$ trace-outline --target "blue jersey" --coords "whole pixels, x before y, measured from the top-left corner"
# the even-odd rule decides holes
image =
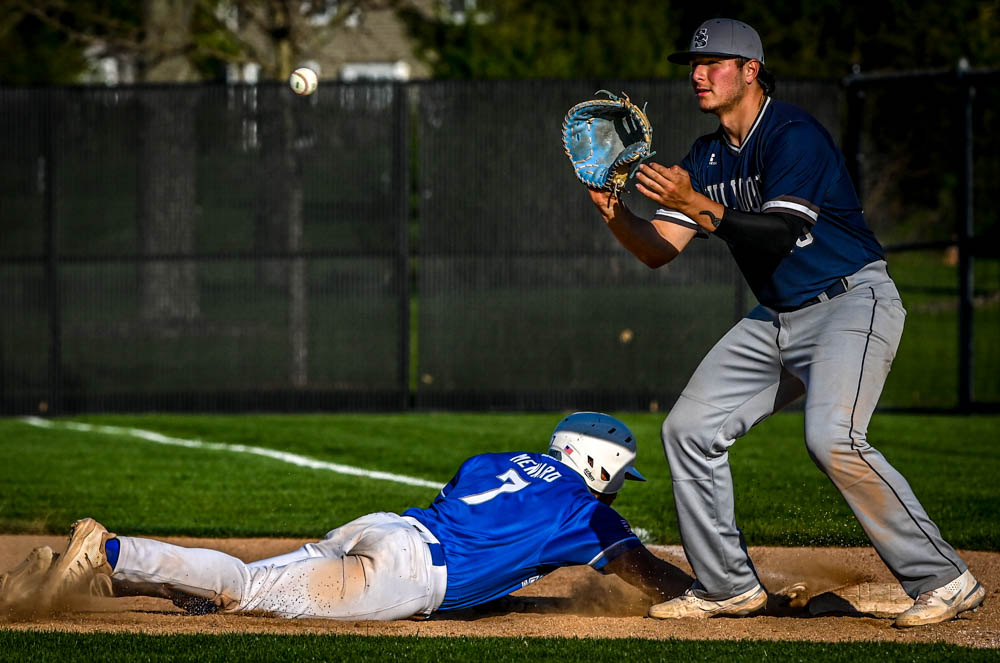
[[[699,138],[680,165],[691,175],[692,188],[724,206],[745,212],[781,212],[798,216],[806,222],[805,230],[790,253],[780,261],[770,275],[747,279],[760,303],[775,308],[793,308],[824,291],[842,277],[852,274],[871,262],[884,259],[882,248],[865,221],[859,200],[839,149],[823,126],[805,111],[790,104],[767,98],[742,145],[737,147],[731,144],[720,126],[716,132]],[[692,220],[676,211],[663,209],[657,212],[658,218],[697,226]]]
[[[447,590],[440,610],[458,609],[478,605],[506,595],[563,566],[587,564],[599,570],[615,557],[641,544],[625,520],[610,507],[595,499],[582,478],[575,471],[548,455],[528,452],[482,454],[468,459],[427,509],[412,508],[401,514],[418,519],[441,543],[447,567]]]

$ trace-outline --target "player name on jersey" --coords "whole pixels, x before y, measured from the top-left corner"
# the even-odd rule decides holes
[[[510,458],[510,462],[519,466],[528,476],[542,480],[550,483],[560,478],[562,475],[554,466],[547,463],[539,463],[525,453]]]

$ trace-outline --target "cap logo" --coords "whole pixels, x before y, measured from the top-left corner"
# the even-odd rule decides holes
[[[692,40],[692,48],[701,49],[707,47],[708,43],[708,28],[700,28],[695,34]]]

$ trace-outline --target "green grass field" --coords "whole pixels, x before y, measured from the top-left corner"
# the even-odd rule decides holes
[[[380,663],[403,660],[466,663],[470,661],[503,661],[533,663],[540,661],[663,661],[755,663],[766,660],[853,663],[866,660],[883,662],[894,661],[920,663],[995,661],[996,651],[970,649],[941,644],[919,646],[881,643],[799,643],[743,641],[658,641],[623,639],[489,638],[452,638],[336,636],[279,636],[248,634],[217,636],[156,636],[108,634],[81,636],[76,634],[7,632],[0,630],[0,647],[6,652],[15,652],[18,663],[41,661],[102,661],[115,662],[194,660],[204,663],[216,661],[342,661]]]
[[[322,461],[398,474],[444,484],[465,457],[479,452],[544,448],[560,414],[405,414],[206,416],[86,416],[72,421],[154,431],[174,440],[198,440],[245,448],[192,448],[154,443],[131,435],[71,430],[55,419],[56,428],[41,428],[13,418],[0,419],[0,532],[64,533],[74,519],[92,515],[120,535],[267,536],[315,537],[356,516],[379,510],[397,511],[430,502],[437,489],[306,468],[245,452],[248,447],[285,451]],[[0,651],[17,653],[12,660],[67,660],[67,651],[83,658],[116,658],[116,652],[130,652],[130,661],[181,658],[244,660],[293,659],[529,660],[559,658],[567,660],[660,659],[669,654],[697,660],[757,660],[770,655],[786,660],[981,660],[982,652],[942,646],[826,645],[800,643],[628,642],[626,655],[622,643],[507,639],[453,639],[249,636],[162,638],[148,636],[17,633],[0,629]],[[973,417],[878,414],[871,425],[868,438],[905,475],[947,539],[960,549],[1000,550],[1000,487],[990,479],[1000,473],[1000,459],[995,452],[1000,416]],[[737,517],[751,545],[868,545],[864,535],[829,481],[811,464],[801,440],[801,414],[779,414],[756,428],[730,453],[737,493]],[[638,466],[649,479],[646,484],[630,483],[615,505],[652,543],[679,543],[668,472],[658,440],[661,414],[619,413],[640,440]]]

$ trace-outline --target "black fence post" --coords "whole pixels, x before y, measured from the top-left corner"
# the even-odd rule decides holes
[[[844,142],[845,161],[859,200],[863,197],[862,179],[862,164],[864,157],[862,147],[862,141],[864,118],[865,92],[864,88],[854,77],[860,74],[860,65],[855,64],[852,68],[852,75],[845,80],[847,103],[846,135]]]
[[[409,161],[408,122],[409,104],[408,99],[409,85],[397,81],[393,86],[394,115],[392,180],[396,187],[396,211],[398,219],[398,229],[396,270],[398,282],[398,366],[400,401],[400,409],[406,410],[412,407],[410,389],[410,334],[411,330],[410,307],[409,216]]]
[[[57,128],[54,118],[56,99],[54,90],[49,90],[45,96],[45,109],[42,115],[42,160],[41,169],[43,183],[45,278],[49,328],[48,394],[45,401],[39,403],[38,408],[41,414],[55,414],[61,412],[63,396],[62,350],[62,337],[56,209],[56,169],[53,131]]]
[[[972,248],[973,228],[973,103],[976,90],[966,75],[969,65],[963,57],[956,69],[956,76],[959,87],[961,140],[959,205],[957,220],[959,282],[959,409],[964,412],[971,410],[973,397],[973,308],[974,284]]]

